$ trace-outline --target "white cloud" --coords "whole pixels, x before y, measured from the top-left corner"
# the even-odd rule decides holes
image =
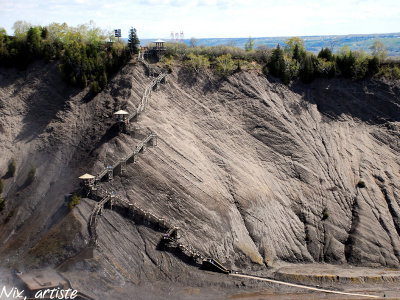
[[[100,26],[107,28],[121,28],[124,36],[126,36],[131,25],[137,28],[139,37],[169,37],[170,31],[184,30],[186,37],[240,37],[310,35],[360,33],[387,32],[400,32],[400,5],[398,0],[342,0],[327,0],[323,1],[311,0],[300,1],[290,0],[277,1],[273,0],[140,0],[133,1],[127,0],[116,0],[112,1],[100,0],[44,0],[40,1],[32,0],[0,0],[0,25],[6,28],[10,32],[13,23],[18,20],[25,20],[35,24],[45,25],[52,22],[66,22],[72,25],[85,23],[92,19]]]

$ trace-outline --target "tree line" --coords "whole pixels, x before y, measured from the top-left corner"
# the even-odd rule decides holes
[[[96,94],[107,85],[108,78],[128,62],[132,55],[138,53],[139,40],[135,29],[131,27],[128,44],[115,40],[111,32],[104,31],[91,22],[73,27],[66,24],[52,23],[45,27],[35,26],[23,21],[18,21],[13,25],[14,35],[8,35],[5,29],[0,28],[0,65],[6,67],[15,67],[21,70],[26,69],[32,62],[42,59],[49,62],[57,59],[59,72],[64,80],[77,87],[84,88],[90,85],[92,92]]]
[[[305,50],[304,41],[300,38],[294,37],[286,40],[284,46],[278,45],[274,48],[270,48],[263,46],[254,49],[254,40],[250,37],[244,49],[233,46],[197,46],[195,42],[189,46],[182,44],[167,44],[168,51],[164,61],[170,65],[172,57],[183,62],[184,66],[191,70],[197,71],[211,67],[218,75],[227,76],[237,71],[251,68],[255,69],[260,68],[265,74],[280,78],[287,85],[290,81],[299,79],[307,83],[318,77],[330,78],[339,76],[348,78],[359,79],[375,76],[384,76],[394,78],[400,78],[400,72],[399,63],[391,62],[386,59],[386,48],[381,42],[377,41],[370,47],[371,53],[367,53],[363,50],[351,51],[348,47],[344,47],[335,53],[328,47],[324,48],[317,54]]]

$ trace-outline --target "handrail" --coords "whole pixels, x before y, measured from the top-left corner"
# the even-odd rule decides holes
[[[150,140],[157,138],[157,135],[154,133],[150,133],[140,142],[139,143],[133,151],[125,157],[122,160],[126,162],[128,160],[133,156],[137,155]],[[99,181],[107,174],[108,170],[107,168],[104,168],[102,171],[95,176],[97,181]],[[120,160],[111,165],[113,172],[115,168],[117,168],[122,163],[120,162],[122,161]]]

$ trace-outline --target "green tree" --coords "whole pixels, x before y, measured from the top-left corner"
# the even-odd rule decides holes
[[[132,54],[136,54],[139,52],[139,48],[140,42],[135,28],[131,27],[129,34],[128,41],[128,46],[131,53]]]
[[[367,76],[372,76],[376,74],[380,71],[380,66],[379,59],[375,56],[374,56],[368,60],[368,67]]]
[[[299,62],[301,59],[302,58],[300,53],[299,46],[296,44],[294,48],[292,58],[297,61]]]
[[[47,28],[48,27],[45,27],[41,28],[41,38],[45,40],[49,37],[49,32]]]
[[[303,82],[307,83],[311,82],[314,78],[315,74],[315,69],[313,61],[313,57],[311,54],[307,54],[304,59],[300,68],[299,72],[300,78],[301,78]]]
[[[362,79],[366,77],[368,70],[368,65],[369,61],[368,57],[364,51],[363,50],[359,50],[353,53],[355,60],[352,69],[352,77],[356,79]]]
[[[103,71],[99,78],[99,83],[100,89],[104,89],[106,87],[107,83],[107,75],[105,71]]]
[[[9,60],[10,54],[8,49],[9,39],[9,38],[5,29],[4,28],[0,28],[0,65],[7,65],[9,64]]]
[[[375,40],[373,44],[369,49],[372,51],[372,55],[378,58],[381,63],[387,56],[387,49],[383,43],[378,40]]]
[[[279,43],[276,48],[273,50],[270,62],[267,66],[269,71],[272,75],[281,79],[285,84],[289,83],[290,79],[290,71],[288,67],[288,65],[285,59],[283,51],[280,47]]]
[[[344,77],[352,77],[353,73],[354,66],[356,59],[354,55],[347,46],[344,46],[344,47],[340,49],[337,57],[336,60],[341,73]]]
[[[250,36],[248,40],[245,44],[245,51],[252,51],[254,47],[255,43],[254,38],[253,40]]]
[[[41,36],[42,30],[38,27],[32,27],[28,30],[27,35],[27,39],[26,41],[31,60],[40,56],[41,54]]]
[[[297,47],[299,54],[300,55],[305,52],[304,40],[298,37],[292,37],[285,40],[285,46],[284,50],[290,55],[288,56],[293,56],[294,50],[297,44]]]
[[[328,47],[321,49],[319,53],[318,54],[318,58],[325,59],[327,61],[333,61],[334,59],[334,57],[331,51]]]

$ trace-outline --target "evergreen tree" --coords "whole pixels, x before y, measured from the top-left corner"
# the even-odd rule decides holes
[[[341,72],[344,77],[352,77],[353,73],[354,66],[356,61],[356,59],[354,55],[350,50],[349,48],[345,46],[340,50],[336,60],[339,68]]]
[[[131,53],[132,54],[137,54],[139,51],[139,47],[140,43],[139,39],[137,35],[136,29],[131,27],[129,34],[128,42],[128,46]]]
[[[314,74],[315,70],[313,62],[313,58],[312,55],[309,54],[308,53],[302,63],[299,74],[303,82],[307,83],[311,82],[314,78]]]
[[[372,76],[378,73],[380,69],[380,67],[379,58],[375,56],[368,60],[368,65],[367,76]]]
[[[42,33],[39,27],[32,27],[28,30],[27,35],[27,41],[26,39],[27,47],[29,52],[29,56],[30,60],[32,60],[37,57],[41,56],[41,33]]]
[[[288,83],[290,79],[290,75],[288,70],[284,56],[283,51],[280,47],[279,43],[276,48],[273,50],[271,60],[269,64],[268,63],[268,68],[271,74],[281,79],[284,83]]]
[[[300,61],[301,59],[300,52],[298,44],[296,44],[293,51],[293,55],[292,58],[297,61]]]
[[[333,61],[334,59],[334,57],[331,51],[328,47],[322,49],[321,50],[318,54],[318,58],[325,59],[327,61]]]
[[[43,27],[41,31],[41,38],[45,40],[46,39],[49,37],[49,32],[47,28],[48,27]]]

